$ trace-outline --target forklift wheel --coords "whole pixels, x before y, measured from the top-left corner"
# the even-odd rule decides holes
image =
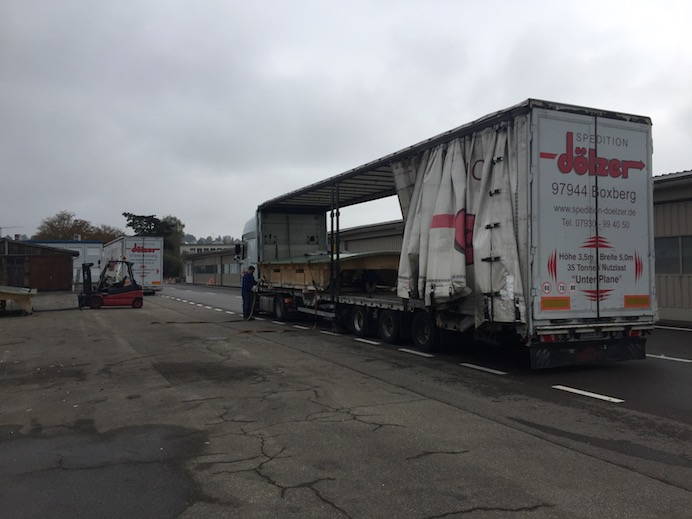
[[[143,304],[143,302],[142,298],[137,298],[133,300],[132,305],[133,308],[142,308]]]
[[[93,309],[99,309],[102,305],[102,298],[99,296],[93,296],[90,300],[90,307]]]

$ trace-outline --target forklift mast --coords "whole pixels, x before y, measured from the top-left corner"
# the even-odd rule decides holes
[[[92,292],[92,285],[91,268],[93,265],[93,263],[82,263],[82,290],[85,295],[90,295]]]

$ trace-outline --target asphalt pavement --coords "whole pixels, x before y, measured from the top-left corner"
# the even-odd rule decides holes
[[[396,347],[335,332],[323,321],[278,322],[266,315],[247,323],[240,318],[240,294],[235,290],[167,285],[162,294],[146,298],[143,309],[58,310],[21,317],[0,318],[0,385],[4,396],[0,410],[0,503],[6,517],[175,517],[190,518],[343,517],[347,518],[536,517],[688,517],[692,506],[692,451],[688,381],[692,363],[661,358],[604,366],[531,372],[518,361],[476,347],[427,357],[405,345]],[[689,358],[682,344],[670,344],[677,330],[660,330],[651,342],[651,354]]]
[[[498,376],[509,377],[525,395],[561,403],[579,405],[586,399],[605,397],[620,400],[618,407],[642,412],[686,423],[692,425],[692,330],[678,327],[659,326],[647,340],[647,360],[600,365],[571,367],[546,370],[529,370],[523,358],[510,352],[482,345],[458,345],[459,337],[453,335],[449,338],[442,354],[436,354],[437,358],[460,366],[460,370],[475,370]],[[240,291],[233,288],[221,288],[183,285],[169,285],[162,295],[166,297],[190,300],[200,304],[242,312]],[[292,323],[307,326],[316,326],[324,330],[331,330],[330,323],[320,320],[316,322],[309,317],[296,316],[297,320]],[[555,385],[596,394],[592,397],[555,388]],[[374,346],[383,345],[376,338],[367,341]],[[409,346],[404,346],[412,355],[417,353]],[[359,340],[351,336],[349,340]],[[269,319],[268,315],[259,317]]]

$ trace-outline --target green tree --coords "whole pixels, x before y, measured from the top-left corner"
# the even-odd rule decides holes
[[[31,239],[40,240],[73,240],[77,235],[83,240],[97,240],[105,242],[113,240],[119,236],[123,235],[123,231],[117,228],[108,225],[94,226],[89,221],[82,219],[76,217],[75,213],[67,211],[60,211],[56,215],[44,219]]]

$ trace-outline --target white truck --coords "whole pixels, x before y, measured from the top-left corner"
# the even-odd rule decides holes
[[[656,320],[653,244],[651,120],[647,117],[531,99],[343,173],[261,204],[245,231],[245,265],[257,264],[260,278],[259,307],[284,317],[291,309],[338,320],[360,335],[375,334],[391,343],[407,336],[421,349],[434,349],[440,329],[472,332],[475,337],[526,349],[534,369],[607,360],[645,359],[645,341]],[[339,208],[397,194],[405,223],[402,251],[358,257],[339,251]]]
[[[110,260],[125,260],[133,263],[133,273],[136,279],[137,283],[141,285],[145,293],[152,294],[163,289],[163,259],[164,245],[162,237],[142,236],[122,236],[104,245],[103,254],[104,265]]]

